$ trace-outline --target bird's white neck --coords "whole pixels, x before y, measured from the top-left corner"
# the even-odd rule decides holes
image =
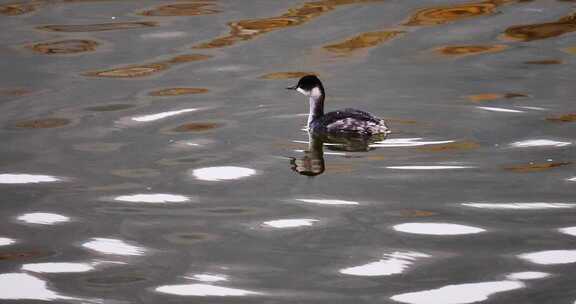
[[[325,95],[324,90],[318,87],[314,87],[310,92],[309,97],[309,113],[307,125],[310,127],[311,122],[316,119],[324,115],[324,101]]]

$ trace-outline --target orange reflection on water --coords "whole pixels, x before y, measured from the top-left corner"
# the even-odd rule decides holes
[[[23,88],[0,88],[0,96],[24,96],[29,95],[33,93],[31,90]]]
[[[505,45],[460,45],[458,46],[445,46],[435,49],[435,51],[443,55],[459,57],[487,53],[494,53],[502,51],[508,47]]]
[[[40,26],[36,29],[42,30],[60,32],[94,32],[103,31],[120,30],[133,29],[153,27],[159,25],[155,22],[120,22],[116,23],[112,23],[90,24],[68,25],[50,25]]]
[[[64,126],[69,124],[72,122],[68,119],[62,118],[45,118],[41,119],[26,120],[15,122],[11,127],[19,129],[36,129],[55,128]]]
[[[68,40],[64,40],[60,41],[43,43],[38,43],[27,47],[36,52],[44,54],[71,54],[85,52],[94,51],[99,44],[98,42],[90,40],[72,39]]]
[[[11,4],[8,4],[0,5],[0,14],[8,16],[14,16],[21,15],[32,12],[32,11],[36,10],[37,5],[33,3],[15,3]]]
[[[526,64],[539,65],[551,65],[562,64],[563,62],[562,60],[554,59],[545,59],[543,60],[535,60],[527,61],[523,62]]]
[[[400,211],[400,213],[402,217],[430,217],[436,215],[437,213],[431,211],[423,210],[409,209],[405,209]]]
[[[170,131],[177,132],[201,132],[210,130],[224,126],[220,123],[208,122],[190,122],[192,123],[187,123],[174,128]]]
[[[522,173],[535,172],[545,171],[551,169],[559,167],[567,166],[573,164],[570,162],[549,162],[545,163],[532,163],[520,165],[508,166],[503,169],[510,171]]]
[[[421,147],[418,147],[418,150],[428,152],[447,152],[460,151],[471,150],[479,148],[481,146],[477,143],[472,141],[458,141],[460,142],[455,142],[443,144],[434,145]]]
[[[215,3],[205,2],[201,2],[199,3],[190,3],[172,4],[160,6],[153,9],[141,12],[140,15],[149,16],[192,16],[213,14],[221,12]]]
[[[321,1],[309,2],[300,7],[290,9],[285,13],[280,16],[256,19],[250,19],[231,22],[227,25],[231,28],[229,35],[219,37],[211,41],[194,46],[197,49],[205,49],[220,48],[233,45],[239,42],[249,40],[266,33],[285,28],[300,25],[333,10],[338,6],[363,3],[370,3],[383,2],[383,0],[325,0]]]
[[[507,0],[493,0],[491,1],[485,1],[476,3],[458,4],[437,7],[433,7],[420,10],[413,14],[408,21],[403,24],[407,26],[428,26],[439,25],[470,18],[481,16],[491,15],[495,13],[496,8],[501,5],[513,1]]]
[[[200,94],[209,92],[209,90],[205,88],[166,88],[168,89],[163,89],[155,91],[150,92],[148,95],[153,96],[161,96],[159,97],[168,96],[176,96],[194,94]]]
[[[403,31],[389,30],[391,31],[385,31],[365,32],[350,38],[342,42],[333,44],[327,45],[323,47],[325,50],[343,55],[348,55],[357,50],[362,49],[371,48],[391,40],[395,38],[404,33]]]
[[[483,94],[479,94],[466,96],[470,101],[476,102],[489,101],[501,99],[511,99],[515,98],[528,97],[528,95],[521,93],[481,93]]]
[[[130,78],[145,77],[165,70],[176,64],[207,60],[213,56],[198,54],[190,54],[188,55],[180,55],[165,61],[138,65],[134,65],[106,70],[89,72],[83,74],[84,76],[97,77],[120,78]]]
[[[568,113],[570,114],[565,114],[557,116],[549,117],[546,119],[547,121],[556,122],[576,122],[576,113]]]
[[[503,38],[518,41],[524,41],[524,42],[537,40],[550,38],[560,36],[564,34],[576,31],[576,14],[561,18],[554,22],[514,26],[507,28],[502,36]]]
[[[88,72],[83,75],[88,76],[97,77],[120,78],[131,78],[144,77],[149,76],[155,73],[165,70],[169,67],[169,64],[163,63],[153,63],[149,64],[145,64],[125,67],[107,70],[100,71]]]

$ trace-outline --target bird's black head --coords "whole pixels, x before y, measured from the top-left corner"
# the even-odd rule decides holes
[[[319,88],[322,91],[324,91],[323,86],[320,80],[314,75],[306,75],[308,76],[304,76],[299,80],[297,85],[292,87],[288,87],[287,89],[296,90],[301,93],[305,95],[309,95],[311,91],[315,88]]]

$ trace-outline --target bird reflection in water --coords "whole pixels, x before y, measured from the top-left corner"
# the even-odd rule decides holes
[[[375,142],[384,140],[388,134],[381,134],[377,136],[368,137],[364,137],[325,135],[316,135],[309,132],[308,135],[308,148],[304,152],[304,156],[299,158],[291,157],[290,160],[291,169],[301,175],[308,176],[316,176],[324,173],[325,169],[324,148],[324,144],[327,143],[327,148],[334,151],[357,152],[367,152],[374,148],[369,145]]]

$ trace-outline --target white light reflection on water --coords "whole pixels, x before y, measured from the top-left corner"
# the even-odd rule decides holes
[[[344,156],[348,155],[347,153],[341,152],[325,152],[322,154],[327,155]],[[295,149],[294,152],[299,153],[304,153],[308,151],[300,149],[299,149]]]
[[[31,224],[51,225],[58,224],[70,221],[69,217],[57,214],[51,213],[44,213],[39,212],[35,213],[30,213],[24,214],[16,218],[19,220],[26,223]]]
[[[16,241],[12,239],[4,237],[0,237],[0,246],[6,246],[14,244]]]
[[[409,251],[406,252],[398,251],[391,254],[384,255],[384,259],[366,264],[358,266],[341,269],[339,273],[358,276],[384,276],[402,273],[417,259],[430,257],[430,255],[422,253]]]
[[[22,266],[22,270],[39,273],[74,273],[87,272],[95,269],[92,265],[85,263],[80,263],[58,262],[52,263],[44,263],[26,264]]]
[[[384,167],[388,169],[403,170],[445,170],[464,169],[469,169],[474,168],[476,167],[468,166],[446,165],[430,165],[426,166],[422,165],[410,165],[406,166],[392,166]]]
[[[511,109],[495,107],[484,107],[478,106],[476,108],[488,111],[498,112],[515,113],[523,113],[523,111]]]
[[[523,288],[525,284],[518,281],[492,281],[490,282],[471,283],[445,286],[437,289],[427,290],[396,295],[390,298],[393,300],[404,303],[417,304],[428,304],[432,303],[451,304],[463,304],[483,301],[488,299],[491,294]]]
[[[184,296],[238,296],[259,295],[260,293],[252,291],[240,289],[223,287],[213,285],[205,284],[184,284],[180,285],[166,285],[157,287],[155,291],[162,293]]]
[[[23,273],[7,273],[3,274],[0,274],[0,299],[11,300],[40,300],[44,301],[65,300],[78,300],[78,299],[60,295],[48,289],[46,282],[34,276]]]
[[[196,108],[188,108],[190,109],[185,109],[170,111],[153,114],[138,116],[132,117],[131,120],[138,122],[149,122],[158,120],[186,113],[198,111],[198,109]]]
[[[295,199],[298,201],[308,203],[326,205],[357,205],[360,203],[353,201],[340,200],[330,199]]]
[[[515,147],[523,148],[524,147],[562,147],[567,146],[572,144],[571,142],[567,142],[557,141],[545,139],[530,139],[532,140],[527,140],[515,142],[510,144],[510,146]]]
[[[63,180],[62,178],[48,175],[23,174],[19,173],[7,173],[5,174],[0,174],[0,184],[26,184],[55,182],[59,182]]]
[[[256,174],[255,170],[250,168],[231,166],[222,166],[220,167],[211,167],[196,169],[192,170],[191,174],[197,179],[205,181],[213,181],[234,180],[243,178],[251,176]]]
[[[508,279],[511,280],[531,280],[545,278],[550,276],[550,274],[549,273],[541,272],[519,272],[515,273],[511,273],[505,277]]]
[[[319,221],[316,219],[283,219],[279,220],[276,220],[264,222],[263,225],[266,226],[276,228],[292,228],[299,227],[312,226],[315,222]]]
[[[81,245],[84,247],[97,252],[105,254],[124,255],[143,255],[147,249],[133,245],[132,245],[122,240],[107,238],[94,238],[89,241]]]
[[[400,224],[393,227],[394,230],[407,233],[429,235],[457,235],[474,234],[486,231],[481,228],[476,227],[457,224],[443,223],[403,223],[405,224]]]
[[[215,140],[207,139],[200,138],[198,139],[180,140],[171,142],[170,148],[177,150],[188,150],[202,148],[215,144]]]
[[[572,263],[576,263],[576,250],[551,250],[547,251],[543,251],[531,253],[522,254],[518,256],[520,258],[536,264],[545,265],[568,264]]]
[[[531,106],[519,106],[518,108],[526,109],[530,110],[541,111],[548,111],[548,109],[547,108]]]
[[[531,210],[554,209],[562,209],[575,208],[576,204],[572,203],[553,203],[541,202],[519,203],[464,203],[461,205],[468,207],[478,208],[485,209],[495,209],[502,210],[500,209],[523,210]]]
[[[384,141],[380,141],[370,145],[370,147],[376,147],[380,148],[389,147],[408,147],[419,146],[432,145],[452,143],[454,142],[454,140],[434,141],[420,141],[424,138],[398,138],[394,139],[387,139]]]
[[[116,201],[129,202],[152,203],[176,203],[187,202],[191,200],[187,196],[171,194],[155,193],[149,194],[135,194],[118,196],[113,199]]]
[[[574,236],[576,236],[576,226],[572,227],[569,227],[561,228],[558,230],[562,233]]]
[[[207,273],[203,273],[201,274],[195,274],[191,276],[186,276],[185,278],[189,279],[193,279],[199,281],[211,283],[216,282],[226,281],[228,280],[226,276],[224,275]]]

